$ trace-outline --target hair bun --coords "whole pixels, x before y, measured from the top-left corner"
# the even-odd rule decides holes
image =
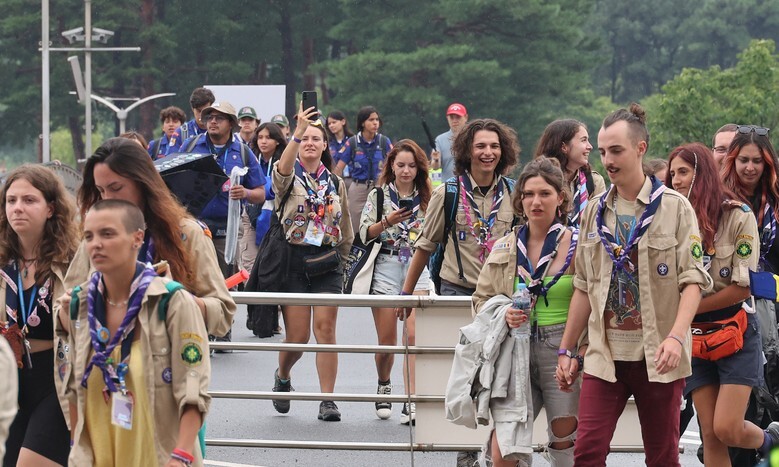
[[[641,124],[646,124],[646,115],[645,111],[642,106],[634,102],[629,105],[629,112],[635,116]]]

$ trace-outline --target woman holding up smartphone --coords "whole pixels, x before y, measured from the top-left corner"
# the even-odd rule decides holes
[[[326,132],[320,120],[316,119],[317,110],[313,106],[304,109],[301,105],[294,134],[272,171],[272,180],[276,210],[289,244],[286,279],[282,292],[315,294],[320,293],[341,293],[343,281],[343,258],[347,258],[354,236],[349,215],[346,188],[340,178],[331,174],[332,158],[328,150]],[[286,334],[285,343],[308,343],[312,328],[318,344],[335,344],[338,307],[332,306],[284,305],[282,311]],[[318,353],[315,359],[322,393],[333,393],[338,366],[338,353]],[[274,376],[273,392],[291,392],[291,369],[302,356],[302,352],[280,351],[279,366]],[[341,415],[334,401],[322,401],[317,419],[325,421],[340,421]],[[288,413],[291,401],[275,399],[272,404],[278,413]],[[322,265],[314,274],[309,268],[312,257]],[[340,254],[341,262],[337,260],[336,251]]]
[[[415,242],[422,230],[425,214],[432,190],[428,174],[428,162],[424,152],[413,140],[405,139],[398,142],[389,153],[381,173],[379,183],[369,194],[360,219],[360,235],[363,243],[381,242],[380,252],[376,259],[370,293],[380,295],[393,295],[402,294],[402,285],[407,274]],[[394,308],[382,308],[374,307],[372,311],[380,345],[397,345],[397,324]],[[390,377],[395,354],[375,354],[378,377],[377,394],[391,394],[392,387]],[[404,367],[405,388],[408,394],[414,394],[414,357],[410,356]],[[405,339],[410,346],[415,344],[415,320],[413,312],[406,321]],[[414,294],[427,295],[429,290],[429,274],[425,269],[415,287]],[[401,424],[414,423],[414,404],[405,403],[401,415]],[[391,404],[387,402],[375,402],[377,416],[381,419],[388,419],[391,415]]]

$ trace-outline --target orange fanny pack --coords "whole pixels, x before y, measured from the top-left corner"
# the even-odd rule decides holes
[[[747,328],[747,312],[742,308],[733,316],[719,321],[709,322],[691,323],[692,339],[692,357],[714,361],[733,355],[742,349],[744,345],[744,334]]]

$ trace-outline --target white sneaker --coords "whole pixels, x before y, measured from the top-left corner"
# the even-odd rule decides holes
[[[411,403],[404,403],[400,419],[401,424],[406,425],[410,423],[415,426],[415,403]]]
[[[391,403],[383,401],[375,403],[375,407],[376,413],[378,418],[383,420],[390,419],[392,411],[391,407]],[[392,385],[390,384],[385,385],[379,384],[377,390],[377,394],[382,395],[391,395],[392,389]]]

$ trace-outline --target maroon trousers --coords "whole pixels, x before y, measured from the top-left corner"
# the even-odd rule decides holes
[[[579,420],[574,452],[575,467],[602,467],[606,465],[606,459],[617,422],[625,407],[629,397],[633,395],[637,407],[645,452],[647,466],[670,467],[679,466],[679,420],[681,400],[685,382],[683,378],[671,383],[649,382],[645,361],[635,362],[616,361],[615,365],[617,382],[612,383],[584,373],[579,406]]]

